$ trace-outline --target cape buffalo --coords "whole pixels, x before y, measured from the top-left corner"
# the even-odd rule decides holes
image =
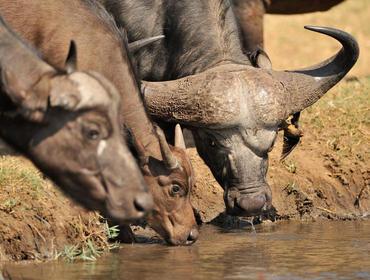
[[[168,0],[101,0],[114,16],[119,25],[127,29],[129,40],[135,40],[161,34],[165,34],[165,40],[154,44],[151,49],[138,51],[135,56],[135,63],[143,79],[151,82],[144,82],[142,87],[148,111],[156,118],[168,122],[178,122],[192,130],[198,152],[210,168],[215,177],[225,190],[224,198],[227,206],[228,213],[235,215],[256,215],[271,207],[271,192],[266,179],[268,164],[268,153],[272,148],[279,128],[287,117],[303,110],[317,101],[349,71],[356,61],[359,53],[358,46],[354,38],[346,33],[335,29],[319,27],[307,27],[307,29],[328,35],[338,40],[344,46],[335,56],[315,66],[299,71],[275,71],[268,69],[253,67],[249,59],[243,53],[235,17],[229,0],[172,1]]]
[[[10,144],[30,158],[39,168],[61,187],[64,192],[88,209],[99,210],[102,214],[118,223],[128,222],[133,219],[141,218],[152,206],[152,199],[135,161],[121,137],[118,120],[120,98],[114,86],[100,74],[92,71],[75,71],[76,50],[74,42],[72,43],[64,70],[55,68],[45,62],[13,32],[9,30],[0,17],[0,60],[1,80],[0,103],[0,136]]]
[[[0,0],[0,10],[4,17],[14,29],[41,51],[46,60],[53,65],[62,67],[68,47],[69,41],[73,39],[81,51],[76,67],[81,70],[92,70],[100,72],[116,86],[121,96],[121,125],[126,127],[134,147],[134,151],[145,179],[153,196],[154,204],[154,210],[148,218],[150,225],[156,230],[172,245],[191,244],[196,240],[198,235],[197,226],[190,200],[190,191],[193,184],[193,174],[190,162],[183,148],[170,146],[159,129],[154,127],[144,108],[141,94],[126,51],[125,37],[122,31],[118,29],[110,15],[99,5],[91,0],[60,1],[26,0],[11,1]],[[115,166],[116,172],[120,173],[121,166]],[[180,132],[176,135],[181,137]]]

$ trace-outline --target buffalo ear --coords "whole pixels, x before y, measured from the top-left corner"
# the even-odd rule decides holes
[[[77,50],[76,43],[72,40],[70,43],[70,45],[68,53],[65,64],[65,69],[68,74],[72,73],[72,72],[76,71],[77,65]]]
[[[4,69],[1,74],[2,84],[3,89],[7,94],[7,95],[16,107],[15,111],[4,113],[9,117],[14,117],[21,116],[31,122],[43,122],[45,113],[46,113],[48,105],[49,89],[49,75],[42,75],[37,74],[33,76],[29,65],[25,65],[22,69],[16,72],[12,69],[10,70]],[[13,66],[17,70],[18,61],[14,61]],[[38,79],[37,83],[33,85],[30,83],[36,78]],[[30,64],[34,67],[38,66],[34,64]]]
[[[138,157],[140,167],[143,168],[148,165],[149,161],[149,157],[147,155],[145,148],[143,144],[136,136],[130,128],[125,127],[126,131],[127,131],[128,137],[137,153],[137,159]]]
[[[270,59],[266,52],[263,49],[259,48],[258,49],[251,53],[250,53],[249,57],[253,66],[259,68],[270,70],[272,69],[272,64]]]

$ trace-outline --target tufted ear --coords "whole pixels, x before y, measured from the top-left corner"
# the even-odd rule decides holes
[[[20,115],[28,120],[37,122],[42,121],[44,115],[47,109],[48,103],[49,78],[57,72],[53,68],[42,60],[33,49],[24,42],[9,28],[0,16],[0,58],[1,84],[2,90],[9,98],[16,107],[14,111],[8,112],[9,117]]]
[[[77,50],[76,43],[72,40],[70,43],[70,45],[68,53],[65,64],[65,69],[68,74],[69,74],[76,71],[77,67]]]
[[[51,82],[49,102],[51,107],[59,107],[70,111],[74,111],[99,107],[111,107],[112,104],[118,104],[120,101],[117,91],[113,85],[104,77],[98,73],[91,71],[87,71],[85,72],[75,72],[67,76],[65,75],[56,76]]]
[[[271,70],[272,68],[272,64],[270,59],[266,52],[263,49],[259,48],[258,49],[250,53],[249,56],[251,62],[254,67]]]

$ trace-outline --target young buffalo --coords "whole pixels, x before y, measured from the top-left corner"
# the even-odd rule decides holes
[[[160,130],[156,130],[144,107],[142,97],[126,49],[124,34],[117,27],[114,21],[110,16],[101,6],[90,0],[67,1],[20,0],[14,1],[0,0],[0,10],[4,17],[14,29],[41,51],[46,60],[53,65],[62,66],[67,52],[69,41],[73,39],[81,52],[77,64],[79,70],[93,70],[103,74],[107,78],[117,87],[122,101],[121,106],[122,112],[120,121],[122,125],[127,128],[134,141],[135,150],[145,181],[148,185],[154,200],[154,210],[148,221],[171,245],[192,244],[198,237],[197,226],[190,200],[190,193],[193,182],[191,165],[183,148],[168,145]],[[116,165],[114,170],[122,170],[124,166]]]
[[[76,51],[74,42],[71,43],[65,70],[58,70],[46,63],[29,47],[7,28],[4,22],[0,17],[0,58],[1,80],[0,103],[0,136],[28,157],[46,174],[62,188],[64,192],[89,209],[98,210],[107,217],[119,223],[127,222],[144,216],[145,212],[152,209],[152,200],[134,159],[122,139],[118,122],[120,98],[114,86],[98,73],[90,71],[75,71]]]

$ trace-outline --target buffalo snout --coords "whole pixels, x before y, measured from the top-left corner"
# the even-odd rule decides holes
[[[236,216],[252,216],[259,215],[266,211],[270,209],[272,205],[272,196],[270,187],[266,183],[252,191],[249,189],[239,189],[235,187],[230,188],[225,192],[225,196],[224,198],[228,214]]]
[[[173,234],[170,238],[166,239],[166,242],[171,245],[176,246],[186,245],[190,245],[194,244],[197,240],[199,236],[199,231],[197,226],[194,226],[190,231],[178,233],[179,234]]]

